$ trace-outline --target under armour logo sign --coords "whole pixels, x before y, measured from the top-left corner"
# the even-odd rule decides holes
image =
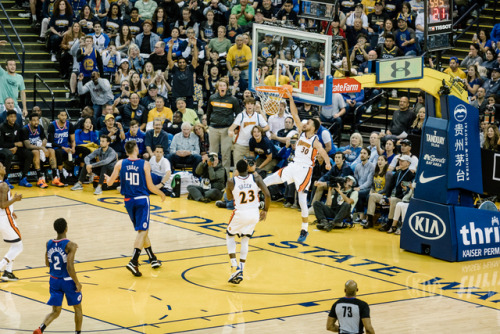
[[[391,77],[393,78],[397,78],[398,76],[398,72],[403,71],[404,71],[404,75],[405,77],[410,75],[411,73],[409,69],[408,68],[410,67],[410,63],[409,61],[405,61],[404,64],[406,66],[402,67],[397,67],[398,64],[397,63],[393,63],[391,66],[393,70],[392,74],[391,72]]]

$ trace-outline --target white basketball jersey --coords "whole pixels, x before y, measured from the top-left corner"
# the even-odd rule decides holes
[[[260,204],[259,199],[259,194],[260,188],[255,182],[253,174],[249,174],[245,177],[237,176],[233,177],[234,187],[232,191],[235,203],[235,207],[237,210],[258,209]]]
[[[14,212],[14,208],[12,203],[8,208],[4,209],[0,209],[0,216],[3,216],[10,215]],[[12,198],[10,189],[9,188],[7,196],[9,201]],[[1,184],[4,181],[0,181]]]
[[[297,163],[303,164],[309,166],[314,166],[315,158],[317,154],[317,150],[313,147],[315,140],[319,139],[314,135],[308,139],[303,131],[300,136],[297,142],[295,151],[295,155],[293,161]]]

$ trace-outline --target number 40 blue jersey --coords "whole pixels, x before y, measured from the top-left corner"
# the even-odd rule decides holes
[[[128,159],[122,160],[122,164],[120,172],[120,176],[121,194],[126,198],[133,198],[141,196],[149,196],[149,192],[147,186],[144,168],[145,161],[141,159],[134,160]]]

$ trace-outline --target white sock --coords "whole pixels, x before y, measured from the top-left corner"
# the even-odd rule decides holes
[[[241,260],[245,261],[248,253],[249,247],[249,242],[250,238],[248,237],[242,237],[241,240],[240,259],[240,265],[244,265],[241,262]],[[242,267],[241,269],[243,269]]]
[[[15,261],[11,260],[6,266],[5,269],[6,271],[11,272],[13,271],[13,262]]]
[[[4,268],[8,263],[8,261],[4,258],[3,257],[1,261],[0,259],[0,271],[4,269]]]
[[[241,258],[240,261],[240,265],[239,266],[242,271],[244,271],[244,267],[246,262],[241,262]]]
[[[238,265],[236,258],[230,258],[231,267],[237,267]]]
[[[308,228],[309,224],[307,223],[302,223],[302,230],[308,231]]]

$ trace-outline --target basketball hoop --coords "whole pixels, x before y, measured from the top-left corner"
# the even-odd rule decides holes
[[[280,104],[283,99],[283,97],[288,98],[292,95],[292,86],[288,85],[284,85],[282,86],[259,86],[255,87],[256,93],[260,99],[262,108],[266,113],[268,115],[273,115],[278,113],[280,106]]]

